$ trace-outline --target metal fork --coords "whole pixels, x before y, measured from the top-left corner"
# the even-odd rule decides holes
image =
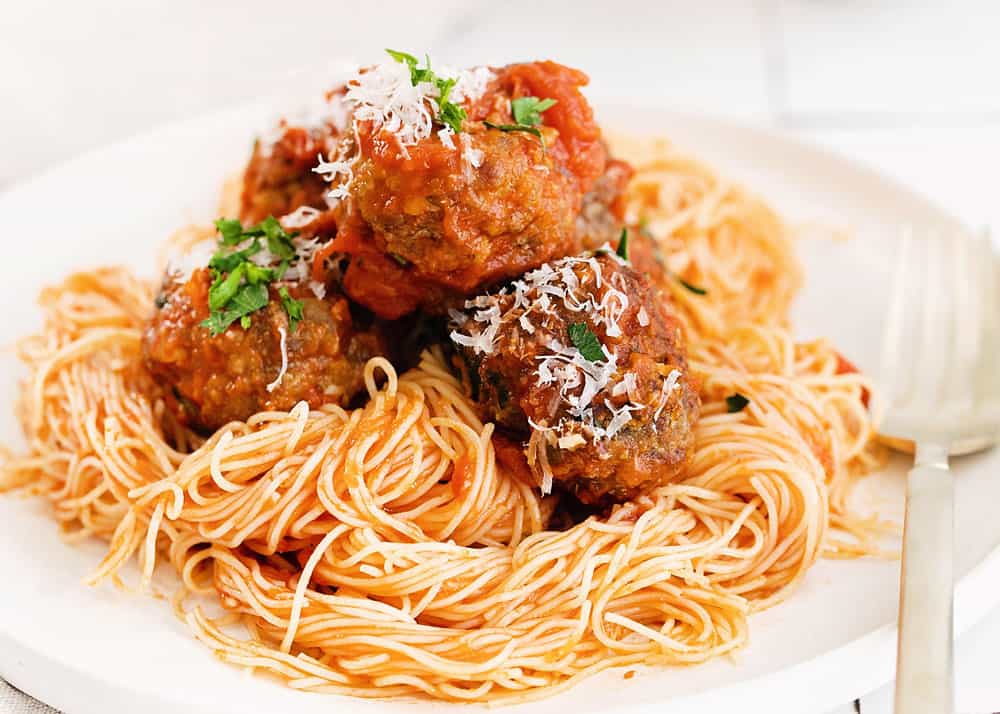
[[[979,450],[995,444],[1000,434],[1000,388],[998,311],[996,267],[988,235],[949,237],[928,234],[917,237],[907,230],[900,243],[883,346],[881,380],[888,410],[880,433],[915,444],[915,466],[908,474],[901,582],[895,706],[895,714],[951,714],[953,710],[953,586],[954,490],[947,457]]]

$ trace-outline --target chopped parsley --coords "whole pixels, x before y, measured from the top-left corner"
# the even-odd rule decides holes
[[[531,134],[537,137],[541,140],[542,138],[541,132],[537,127],[512,124],[495,124],[485,120],[483,123],[486,127],[496,129],[505,132],[514,132],[518,131]]]
[[[200,324],[209,329],[213,336],[221,334],[234,322],[239,319],[244,329],[250,328],[250,314],[266,306],[269,301],[268,288],[262,284],[255,285],[243,284],[225,304],[223,309],[212,309],[210,316]]]
[[[617,248],[616,253],[623,261],[629,261],[628,232],[627,228],[623,228],[621,234]]]
[[[555,105],[557,101],[549,98],[542,99],[532,96],[526,96],[511,100],[511,109],[515,124],[496,124],[487,121],[483,122],[486,127],[495,129],[505,132],[525,132],[538,137],[544,150],[545,144],[541,132],[536,125],[541,124],[541,113]]]
[[[212,273],[213,281],[208,293],[209,317],[200,324],[216,336],[238,320],[245,330],[252,325],[251,314],[265,307],[269,302],[269,284],[283,277],[291,261],[296,258],[296,250],[292,240],[296,234],[288,234],[272,215],[257,225],[244,227],[238,219],[219,218],[215,223],[219,236],[220,249],[212,256],[208,266]],[[302,317],[302,303],[289,295],[286,287],[282,286],[278,292],[293,331]],[[263,267],[249,260],[262,250],[261,237],[265,240],[269,252],[281,261],[277,268]],[[249,245],[241,250],[233,250],[236,246],[249,240]]]
[[[235,245],[242,240],[243,232],[243,228],[241,222],[237,219],[230,219],[220,218],[215,221],[215,225],[221,237],[221,241],[223,245],[230,246]]]
[[[286,233],[278,221],[273,216],[269,216],[255,228],[262,231],[267,241],[267,246],[269,251],[280,258],[284,261],[290,261],[295,257],[296,253],[295,248],[291,240],[293,236]]]
[[[528,126],[534,126],[542,122],[540,114],[556,104],[556,100],[550,98],[542,99],[532,96],[526,96],[511,100],[511,108],[513,117],[516,125],[527,127]]]
[[[681,285],[691,292],[698,295],[706,295],[708,291],[705,288],[699,287],[685,280],[679,276],[676,275],[674,276]]]
[[[304,303],[292,297],[289,293],[287,287],[281,286],[278,291],[283,306],[289,318],[290,331],[294,332],[298,324],[303,318],[303,311]]]
[[[249,257],[259,252],[262,248],[258,240],[254,239],[250,246],[240,251],[227,251],[226,248],[225,238],[223,238],[220,250],[214,254],[209,263],[209,267],[215,271],[221,273],[227,273],[235,270],[238,266],[247,262]]]
[[[734,413],[742,411],[749,403],[750,399],[739,393],[735,393],[726,397],[727,411],[729,413]]]
[[[572,343],[587,360],[593,362],[601,361],[604,357],[602,346],[596,335],[590,329],[586,323],[571,323],[568,328],[569,337]]]
[[[438,91],[438,96],[435,100],[438,106],[437,120],[442,124],[450,128],[456,133],[460,133],[462,124],[467,115],[465,109],[449,100],[450,93],[456,82],[454,78],[443,78],[436,75],[431,68],[430,57],[425,55],[425,67],[419,68],[417,58],[408,53],[387,49],[385,51],[396,61],[409,67],[411,85],[415,86],[426,82],[435,85]]]
[[[245,272],[246,263],[241,263],[233,270],[225,276],[221,274],[217,276],[210,289],[209,294],[209,306],[212,311],[219,310],[234,298],[239,289],[246,271]]]

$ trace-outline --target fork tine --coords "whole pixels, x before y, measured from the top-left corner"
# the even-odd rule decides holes
[[[937,395],[939,403],[951,405],[953,413],[946,416],[959,417],[973,407],[977,365],[981,349],[983,317],[982,292],[982,271],[979,265],[981,248],[977,236],[960,234],[948,243],[952,253],[951,290],[953,297],[949,321],[944,334],[939,336],[945,342],[939,347],[949,355],[942,366],[945,371],[942,392]],[[952,339],[948,340],[948,330]]]
[[[946,341],[950,336],[944,332],[951,312],[950,305],[954,295],[944,284],[951,277],[947,265],[951,258],[943,248],[943,242],[939,235],[927,232],[920,241],[918,253],[920,257],[919,283],[914,286],[920,306],[912,355],[903,356],[911,365],[909,390],[900,404],[915,414],[926,415],[939,403],[945,371],[944,353],[949,347],[941,344],[942,336]]]
[[[1000,298],[998,294],[997,261],[988,229],[982,230],[977,238],[976,268],[981,274],[979,298],[982,312],[981,319],[982,339],[980,349],[980,358],[977,371],[977,392],[980,404],[984,401],[996,403],[1000,398],[1000,370],[997,366],[997,357],[1000,351]]]
[[[907,283],[912,272],[913,236],[909,226],[903,228],[899,241],[897,257],[891,280],[891,289],[884,331],[880,369],[880,381],[885,391],[885,397],[888,404],[893,404],[899,399],[907,387],[901,383],[902,372],[899,368],[906,328],[905,324]]]

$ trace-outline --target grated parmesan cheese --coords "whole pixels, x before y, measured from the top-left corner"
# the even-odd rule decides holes
[[[282,325],[278,328],[280,335],[281,367],[279,372],[275,380],[266,386],[268,393],[272,392],[280,386],[283,378],[287,371],[288,365],[287,338],[287,331]]]
[[[312,222],[321,212],[312,206],[304,205],[280,218],[279,221],[286,230],[291,229],[300,228]]]
[[[453,138],[455,134],[454,130],[450,127],[445,127],[437,132],[437,134],[442,144],[448,148],[454,150],[456,147]]]
[[[622,336],[620,322],[630,304],[624,275],[617,270],[605,276],[601,263],[594,254],[583,254],[544,264],[492,295],[481,295],[465,303],[466,312],[451,311],[453,341],[482,355],[492,355],[497,349],[503,327],[531,335],[541,330],[536,338],[544,348],[536,356],[534,375],[538,387],[555,387],[566,416],[554,426],[529,423],[536,431],[554,432],[557,438],[552,442],[563,448],[577,448],[585,437],[594,442],[616,436],[632,419],[632,413],[647,406],[638,402],[637,376],[629,371],[620,375],[616,351],[602,344],[602,359],[588,360],[575,346],[563,344],[565,324],[562,320],[549,321],[558,306],[592,325],[603,325],[605,333],[611,339]],[[603,425],[596,422],[594,410],[598,403],[612,415]],[[628,397],[624,404],[616,406],[607,399],[597,401],[602,392],[615,398]]]
[[[472,146],[471,136],[467,133],[463,133],[460,138],[462,145],[462,155],[463,159],[467,165],[472,168],[477,169],[481,167],[484,159],[484,152]]]
[[[576,433],[558,438],[557,442],[560,449],[568,450],[572,450],[584,445],[586,442],[582,435]]]
[[[315,100],[300,107],[289,114],[273,122],[271,127],[259,137],[259,150],[262,156],[266,157],[271,155],[273,148],[284,136],[289,128],[302,128],[315,135],[328,130],[330,126],[338,133],[343,133],[349,124],[349,112],[342,96],[338,94],[331,95],[323,94]]]
[[[677,386],[678,381],[681,375],[679,371],[675,369],[668,374],[661,387],[661,392],[657,408],[653,417],[653,427],[654,431],[658,431],[657,422],[664,407],[665,407],[670,395]]]
[[[175,283],[185,283],[189,281],[195,270],[206,266],[219,247],[214,239],[197,242],[189,247],[187,251],[173,254],[169,258],[167,264],[167,273]]]
[[[497,76],[487,67],[481,66],[465,70],[457,71],[446,67],[438,74],[447,79],[453,78],[457,80],[450,93],[451,100],[457,103],[471,103],[477,101],[485,92],[489,84]]]
[[[375,129],[392,134],[403,157],[410,157],[406,148],[431,137],[439,109],[436,101],[441,93],[434,82],[421,82],[413,86],[409,69],[404,63],[392,61],[382,63],[358,72],[348,83],[343,102],[350,114],[350,125],[355,141],[341,142],[340,147],[357,147],[357,127],[359,122],[370,122]],[[496,75],[486,66],[459,71],[444,69],[437,72],[440,77],[456,79],[449,96],[451,102],[470,104],[479,99]],[[322,175],[333,186],[327,195],[328,203],[334,204],[348,194],[353,175],[351,166],[357,157],[342,155],[325,159],[321,155],[314,171]],[[472,148],[468,134],[462,133],[462,157],[469,167],[479,168],[484,158],[483,151]],[[438,138],[445,147],[455,151],[454,131],[450,126],[437,131]],[[344,131],[348,123],[345,117]]]

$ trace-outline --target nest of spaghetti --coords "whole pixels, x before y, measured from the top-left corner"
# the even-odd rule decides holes
[[[851,486],[879,463],[867,404],[870,385],[827,341],[795,342],[786,321],[801,276],[788,230],[765,203],[664,142],[603,137],[580,90],[586,75],[548,61],[454,72],[394,51],[391,61],[364,70],[303,115],[289,116],[261,137],[214,227],[185,229],[168,244],[175,255],[158,283],[114,267],[79,273],[41,294],[45,327],[18,348],[29,369],[17,408],[28,443],[24,455],[4,454],[0,488],[42,495],[69,539],[104,537],[110,547],[89,582],[118,581],[133,560],[147,589],[157,566],[176,572],[175,611],[223,661],[271,674],[295,688],[370,697],[417,695],[456,701],[521,701],[551,694],[611,667],[694,664],[737,649],[748,640],[748,614],[786,599],[817,558],[877,554],[881,523],[856,516],[847,505]]]

